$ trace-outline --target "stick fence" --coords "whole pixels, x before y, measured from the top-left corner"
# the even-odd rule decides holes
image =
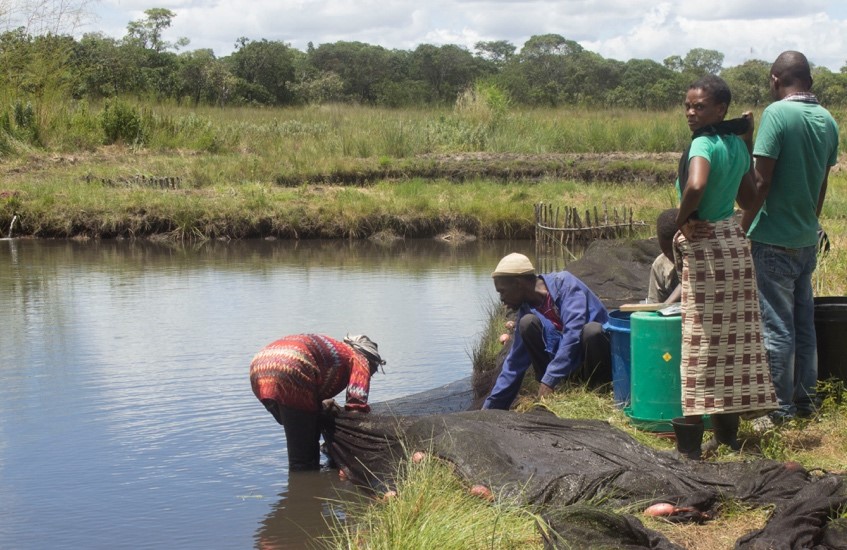
[[[596,239],[613,239],[632,236],[638,227],[645,226],[644,222],[633,220],[633,209],[625,206],[609,210],[608,205],[604,204],[601,211],[595,206],[582,212],[577,207],[555,207],[551,204],[539,203],[535,205],[535,228],[536,256],[542,270],[547,260],[556,264],[559,258],[566,264],[569,259],[574,259],[573,250],[583,248]]]

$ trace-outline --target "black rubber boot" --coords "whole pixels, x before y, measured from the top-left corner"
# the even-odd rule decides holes
[[[692,460],[700,460],[702,453],[701,445],[704,432],[704,424],[701,422],[694,424],[687,423],[684,417],[679,417],[672,420],[672,424],[676,438],[676,451],[680,457]]]
[[[739,415],[735,413],[728,413],[724,414],[715,414],[711,415],[711,420],[713,427],[713,438],[707,442],[703,448],[704,452],[710,454],[715,452],[721,444],[727,445],[732,451],[736,452],[740,451],[741,446],[737,439],[737,434],[740,421]]]

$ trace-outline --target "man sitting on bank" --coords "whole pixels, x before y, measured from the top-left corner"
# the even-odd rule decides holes
[[[492,391],[483,404],[484,409],[508,409],[518,394],[526,371],[532,365],[539,384],[538,396],[543,397],[550,394],[558,383],[566,379],[598,385],[611,381],[610,342],[601,325],[608,320],[608,313],[599,298],[579,279],[566,271],[538,276],[531,262],[524,254],[512,253],[502,259],[492,274],[494,285],[502,303],[517,311],[513,343]]]

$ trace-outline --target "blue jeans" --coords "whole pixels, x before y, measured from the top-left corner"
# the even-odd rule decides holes
[[[814,322],[814,303],[811,277],[816,265],[816,246],[796,249],[790,249],[754,242],[751,247],[755,266],[763,327],[764,341],[767,352],[770,371],[780,408],[773,417],[791,418],[796,414],[805,415],[810,414],[816,409],[817,357],[816,337]]]

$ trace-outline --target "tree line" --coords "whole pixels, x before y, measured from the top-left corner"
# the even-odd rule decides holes
[[[342,41],[315,46],[310,43],[304,52],[278,40],[238,38],[232,54],[217,58],[211,49],[189,50],[187,38],[171,43],[162,38],[177,14],[165,8],[147,9],[144,18],[128,23],[125,36],[118,39],[94,32],[78,38],[56,33],[31,34],[25,26],[0,34],[0,65],[7,96],[26,100],[56,97],[95,100],[125,96],[184,104],[228,106],[248,105],[283,106],[340,102],[389,107],[452,105],[465,89],[483,85],[509,104],[538,107],[576,106],[663,109],[679,106],[689,83],[706,73],[719,74],[729,83],[737,105],[767,104],[770,61],[750,60],[734,67],[723,67],[724,54],[710,49],[693,49],[683,56],[673,55],[661,63],[648,59],[608,60],[557,34],[535,35],[519,48],[505,40],[478,42],[472,51],[459,46],[421,44],[413,50],[390,49],[360,42]],[[822,67],[814,67],[814,91],[824,105],[837,106],[847,105],[847,65],[837,73]]]

